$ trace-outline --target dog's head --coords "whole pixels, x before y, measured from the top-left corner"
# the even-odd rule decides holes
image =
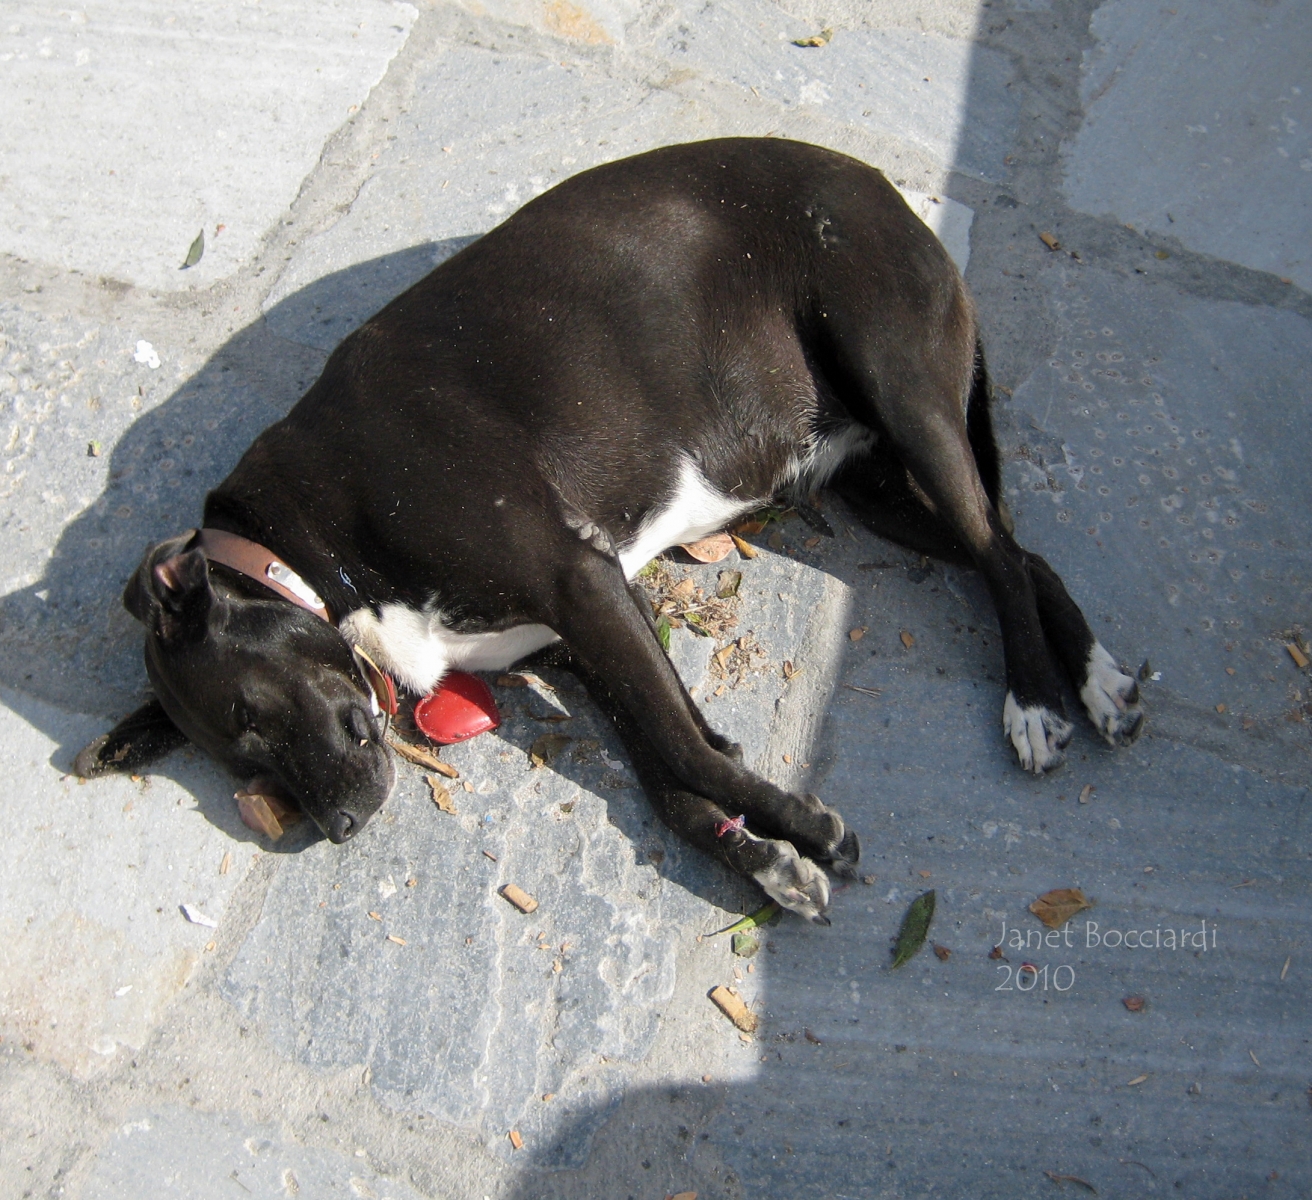
[[[163,710],[180,731],[240,777],[270,779],[338,844],[358,832],[389,795],[395,773],[371,701],[347,643],[335,626],[285,601],[216,593],[205,556],[190,533],[151,547],[124,592],[124,605],[146,628],[145,660],[151,683]]]

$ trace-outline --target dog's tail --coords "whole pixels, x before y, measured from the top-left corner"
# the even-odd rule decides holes
[[[1004,525],[1010,533],[1012,526],[1011,518],[1001,494],[1001,462],[991,417],[992,390],[981,340],[977,338],[972,381],[966,409],[967,435],[978,473],[988,498],[1001,517]]]

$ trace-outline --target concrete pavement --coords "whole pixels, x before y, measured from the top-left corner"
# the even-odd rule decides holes
[[[0,1193],[17,1196],[737,1197],[1030,1196],[1078,1176],[1110,1195],[1298,1195],[1310,1189],[1309,683],[1293,655],[1309,625],[1307,417],[1312,225],[1305,10],[1296,4],[848,2],[592,3],[233,2],[200,8],[9,5],[0,23],[0,94],[12,119],[0,137],[0,526],[0,757],[11,780],[0,874]],[[1001,740],[997,630],[979,580],[876,541],[831,504],[832,543],[793,520],[749,563],[730,616],[754,649],[725,677],[707,641],[676,630],[671,652],[711,718],[775,779],[817,789],[862,833],[869,881],[839,889],[830,931],[783,920],[749,961],[712,935],[759,900],[655,823],[612,736],[567,674],[500,694],[506,725],[445,755],[460,771],[454,817],[436,812],[413,768],[362,839],[339,849],[297,830],[274,846],[239,824],[228,780],[196,753],[177,753],[144,778],[79,784],[65,774],[77,749],[141,697],[140,636],[117,598],[146,543],[195,523],[202,498],[263,426],[291,405],[344,334],[440,260],[569,173],[657,144],[733,133],[776,134],[832,145],[886,169],[967,265],[999,393],[997,419],[1019,537],[1056,565],[1115,656],[1146,671],[1147,731],[1137,747],[1113,755],[1081,727],[1064,773],[1040,782],[1020,775]],[[1069,885],[1093,899],[1063,944],[987,957],[1007,929],[1041,930],[1026,908],[1040,892]],[[949,952],[888,971],[887,942],[912,897],[935,887],[933,939]],[[760,1033],[744,1041],[705,998],[729,982],[764,1016]],[[527,751],[545,730],[571,738],[550,767],[532,767]],[[1126,949],[1125,931],[1176,931],[1175,948]],[[543,902],[526,918],[495,894],[515,881]],[[1028,992],[1015,970],[1027,958],[1045,972]],[[711,587],[717,567],[671,569]],[[180,271],[199,229],[206,253]]]

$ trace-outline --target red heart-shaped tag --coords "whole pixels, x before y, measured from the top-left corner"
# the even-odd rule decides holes
[[[426,737],[440,744],[451,744],[464,741],[495,728],[500,724],[500,718],[493,695],[483,681],[470,674],[453,671],[445,676],[436,689],[417,703],[414,712],[415,724]]]

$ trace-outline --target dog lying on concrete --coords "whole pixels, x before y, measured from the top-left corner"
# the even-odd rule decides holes
[[[989,386],[971,302],[949,256],[879,171],[830,150],[774,139],[727,139],[661,149],[579,174],[546,193],[432,272],[345,340],[297,406],[259,437],[205,504],[204,527],[152,546],[125,590],[124,604],[146,626],[146,666],[156,698],[79,756],[78,771],[132,770],[186,738],[241,775],[270,778],[337,843],[355,834],[388,796],[395,775],[376,713],[374,664],[415,694],[431,690],[449,669],[500,670],[560,638],[595,699],[613,716],[654,808],[673,831],[758,883],[783,906],[823,923],[830,890],[820,863],[849,874],[860,855],[857,836],[815,796],[789,794],[743,767],[739,751],[709,728],[658,644],[648,605],[629,591],[636,572],[664,548],[703,537],[781,495],[805,496],[829,482],[874,531],[917,551],[972,565],[982,573],[997,608],[1007,667],[1003,727],[1025,770],[1054,769],[1070,736],[1058,673],[1065,671],[1098,731],[1111,743],[1134,739],[1142,723],[1135,680],[1117,668],[1048,564],[1015,543],[1000,513],[998,457],[989,416]]]

